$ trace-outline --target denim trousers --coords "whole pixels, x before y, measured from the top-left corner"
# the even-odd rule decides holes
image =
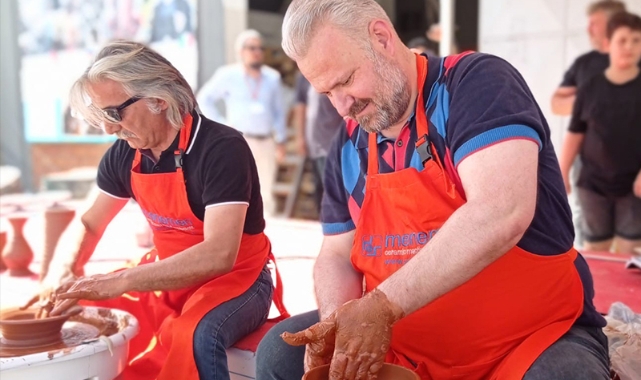
[[[251,287],[239,296],[223,303],[209,311],[199,322],[194,333],[193,344],[193,349],[196,366],[201,380],[226,380],[230,378],[227,362],[226,349],[232,346],[239,340],[260,327],[267,320],[273,296],[273,283],[269,269],[265,268]]]
[[[545,350],[533,364],[524,376],[523,380],[609,380],[609,362],[607,342],[607,338],[600,328],[575,325],[555,343]],[[288,380],[301,379],[304,373],[303,365],[305,346],[296,347],[290,346],[284,342],[280,336],[284,331],[293,332],[300,331],[319,321],[318,311],[313,311],[295,316],[281,322],[272,328],[261,341],[257,351],[256,380]]]

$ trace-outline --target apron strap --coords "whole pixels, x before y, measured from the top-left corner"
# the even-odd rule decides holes
[[[417,139],[415,147],[424,167],[429,160],[434,159],[441,169],[444,170],[444,166],[442,164],[438,154],[434,154],[435,150],[431,141],[429,134],[429,124],[426,115],[426,107],[423,88],[428,72],[427,58],[422,55],[417,55],[417,68],[419,79],[418,88],[416,118],[417,116]]]
[[[180,138],[178,148],[179,150],[186,151],[188,146],[189,140],[191,133],[193,118],[190,113],[187,113],[183,119],[183,127],[180,132]]]
[[[175,167],[177,172],[182,172],[183,162],[184,153],[187,149],[191,133],[193,118],[189,112],[183,119],[183,127],[180,132],[180,138],[178,148],[174,152]]]
[[[283,289],[282,280],[279,272],[277,266],[276,260],[272,252],[270,251],[268,258],[273,263],[276,276],[276,285],[274,290],[274,294],[273,301],[279,312],[281,316],[271,319],[273,321],[280,321],[289,318],[290,316],[283,302]]]
[[[174,151],[174,155],[175,165],[176,171],[182,171],[183,162],[184,150],[182,149],[178,149]]]

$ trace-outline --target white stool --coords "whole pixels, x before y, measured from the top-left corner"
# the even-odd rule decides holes
[[[231,380],[239,380],[256,379],[256,356],[255,352],[243,350],[236,348],[231,348],[227,350],[227,358],[230,377]]]

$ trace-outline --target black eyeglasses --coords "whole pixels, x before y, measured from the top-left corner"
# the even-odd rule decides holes
[[[141,97],[132,97],[120,105],[116,107],[101,109],[100,110],[102,114],[107,121],[111,123],[118,123],[122,121],[121,111],[127,107],[143,98]]]
[[[258,51],[262,52],[266,49],[265,48],[261,46],[257,46],[247,45],[249,46],[244,46],[244,49],[252,51]]]

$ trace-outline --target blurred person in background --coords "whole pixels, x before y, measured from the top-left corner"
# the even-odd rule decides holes
[[[265,225],[256,166],[248,145],[238,131],[207,119],[196,111],[196,100],[191,88],[182,75],[164,57],[137,42],[117,41],[104,47],[90,66],[71,88],[71,106],[90,124],[120,138],[106,152],[99,165],[97,177],[98,192],[85,212],[79,213],[61,237],[49,270],[43,281],[41,294],[32,300],[55,304],[50,316],[59,315],[82,299],[83,304],[124,310],[134,315],[140,324],[140,333],[130,342],[128,362],[123,379],[229,379],[226,349],[263,324],[269,312],[273,293],[272,279],[266,264],[272,256],[270,242],[263,232]],[[154,249],[142,257],[137,265],[110,273],[85,276],[84,268],[109,225],[131,198],[137,201],[153,231]]]
[[[192,14],[190,6],[188,2],[184,0],[160,0],[154,9],[151,32],[151,42],[161,41],[165,39],[177,39],[184,33],[189,33],[193,31],[191,18]]]
[[[607,22],[612,15],[626,10],[625,4],[621,1],[613,0],[603,0],[592,3],[587,9],[588,21],[588,26],[587,30],[591,45],[593,50],[578,57],[566,72],[560,85],[553,95],[552,100],[552,112],[559,116],[567,116],[571,115],[573,105],[576,97],[577,89],[586,83],[593,77],[602,73],[609,65],[607,33]],[[570,198],[576,235],[575,236],[575,244],[579,247],[583,246],[584,238],[581,225],[583,221],[582,211],[576,194],[571,194]],[[575,187],[581,168],[581,159],[578,155],[572,165],[570,185]]]
[[[567,116],[571,115],[573,106],[576,96],[577,88],[588,82],[593,76],[602,74],[609,64],[607,29],[608,21],[612,15],[626,10],[625,4],[621,1],[613,0],[603,0],[591,4],[588,8],[588,33],[591,45],[593,50],[578,57],[566,72],[559,87],[555,92],[552,98],[552,110],[554,114],[561,116]]]
[[[641,247],[641,78],[639,64],[641,60],[641,17],[621,11],[610,18],[607,30],[609,45],[609,66],[578,89],[571,121],[563,143],[560,162],[566,190],[571,191],[569,172],[575,157],[580,153],[583,165],[580,171],[576,189],[583,216],[581,226],[585,240],[584,249],[596,251],[610,251],[615,237],[614,251],[633,255],[635,248]]]
[[[283,93],[280,73],[264,64],[264,48],[261,35],[256,30],[246,30],[237,37],[235,46],[240,63],[220,67],[212,77],[200,90],[197,97],[198,103],[205,116],[234,128],[242,133],[250,147],[255,158],[260,180],[260,185],[265,214],[270,216],[275,210],[272,188],[276,175],[277,163],[285,157],[285,145],[287,137],[286,124],[286,112],[283,99]],[[218,111],[217,104],[220,100],[224,103],[225,117]]]
[[[344,127],[344,121],[325,94],[320,94],[314,89],[303,75],[299,73],[297,77],[295,92],[294,122],[297,133],[296,141],[299,154],[310,158],[314,165],[315,189],[315,199],[318,211],[320,212],[324,186],[323,182],[327,155],[333,140],[340,128]]]

